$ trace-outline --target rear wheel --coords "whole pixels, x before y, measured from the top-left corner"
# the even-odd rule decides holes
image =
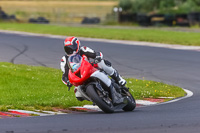
[[[125,94],[126,95],[128,100],[128,104],[122,109],[125,111],[133,111],[135,109],[136,105],[135,99],[134,98],[130,92],[128,91],[130,90],[123,90]]]
[[[86,92],[90,98],[91,98],[93,102],[97,104],[98,107],[106,113],[113,113],[114,111],[113,105],[109,99],[110,98],[105,98],[99,91],[95,89],[93,85],[89,85],[87,88]]]

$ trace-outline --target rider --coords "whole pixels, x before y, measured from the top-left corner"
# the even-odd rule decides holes
[[[63,73],[62,79],[63,83],[67,85],[69,87],[73,86],[72,85],[68,79],[68,74],[69,70],[68,63],[67,65],[68,58],[74,57],[74,56],[78,55],[82,56],[83,55],[87,56],[90,60],[90,58],[95,60],[94,61],[98,66],[101,70],[102,69],[111,77],[121,86],[123,86],[127,83],[126,82],[113,67],[112,67],[110,62],[104,59],[103,58],[103,54],[100,52],[96,52],[88,47],[82,46],[81,45],[80,41],[75,37],[67,37],[64,42],[64,48],[66,55],[62,57],[61,64],[61,69]],[[115,101],[117,103],[123,99],[121,99],[119,97],[119,93],[116,92],[112,84],[109,87],[115,98],[114,102]],[[78,97],[77,94],[76,97]],[[77,98],[78,100],[80,99],[78,98]]]

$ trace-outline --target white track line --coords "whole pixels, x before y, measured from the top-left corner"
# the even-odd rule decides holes
[[[158,105],[166,104],[176,102],[183,99],[188,98],[193,96],[193,92],[189,91],[191,90],[183,89],[187,94],[186,96],[172,100],[165,102],[160,103],[158,102],[153,102],[145,100],[136,100],[136,104],[142,105],[144,105],[136,108],[138,108],[151,106]],[[38,110],[38,112],[33,111],[21,110],[12,110],[12,109],[9,111],[15,111],[23,113],[34,114],[41,116],[57,115],[62,114],[68,114],[66,113],[58,112],[46,111],[42,111],[41,114]],[[71,107],[74,108],[83,108],[96,111],[102,111],[98,106],[90,105],[85,105],[82,107]]]
[[[9,109],[9,111],[16,111],[22,113],[33,114],[41,116],[46,116],[53,115],[66,114],[68,113],[57,112],[47,111],[38,111],[40,110],[36,111],[32,111],[24,110],[19,110]]]
[[[136,104],[137,104],[145,106],[154,105],[159,103],[157,102],[153,102],[145,100],[136,100]]]
[[[53,114],[47,114],[33,111],[23,110],[17,110],[11,109],[8,111],[16,111],[22,113],[33,114],[41,116],[46,116],[51,115]]]
[[[160,103],[158,102],[153,102],[145,100],[136,100],[136,104],[139,104],[144,106],[142,106],[136,107],[138,108],[151,106],[158,105],[166,104],[176,102],[183,99],[188,98],[193,96],[193,92],[189,90],[185,89],[182,89],[188,94],[186,96],[182,97],[172,100],[165,102]],[[82,107],[76,107],[79,108],[83,108],[99,111],[100,111],[102,110],[97,107],[98,106],[89,105],[85,105]]]
[[[101,39],[93,38],[78,37],[80,40],[87,41],[106,42],[104,43],[116,43],[126,45],[144,46],[154,47],[165,48],[171,49],[186,50],[200,51],[200,46],[186,46],[175,44],[168,44],[156,43],[150,42],[134,41],[118,40]],[[0,31],[1,33],[14,34],[16,34],[26,36],[36,36],[52,38],[63,39],[63,41],[66,37],[67,36],[58,35],[42,34],[37,33],[33,33],[18,31],[1,30]]]
[[[176,102],[180,100],[182,100],[193,96],[193,92],[187,89],[182,89],[188,94],[186,96],[182,97],[172,100],[165,102],[156,104],[158,105],[171,103]]]

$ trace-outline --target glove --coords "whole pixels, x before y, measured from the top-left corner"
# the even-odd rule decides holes
[[[101,60],[101,57],[96,57],[94,60],[95,65],[96,64],[100,62],[101,62],[102,58]]]
[[[68,77],[67,79],[64,73],[62,77],[62,82],[69,87],[72,87],[72,85],[68,79]]]
[[[103,55],[100,51],[99,53],[96,53],[96,58],[94,60],[95,65],[96,64],[100,62],[101,62],[102,58],[103,60]]]

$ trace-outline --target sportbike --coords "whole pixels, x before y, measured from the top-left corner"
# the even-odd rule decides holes
[[[83,55],[82,58],[80,55],[79,59],[80,58],[78,62],[71,62],[69,61],[67,62],[70,69],[69,72],[68,76],[69,80],[72,85],[76,86],[75,91],[75,93],[79,93],[81,99],[78,100],[86,100],[91,101],[95,104],[103,111],[106,113],[113,113],[116,109],[121,109],[125,111],[132,111],[136,108],[136,103],[134,98],[129,91],[129,88],[125,87],[126,86],[121,86],[116,83],[114,79],[109,78],[109,76],[102,70],[98,69],[98,68],[95,63],[90,62],[88,58],[87,57]],[[120,103],[116,104],[114,101],[115,97],[114,93],[118,93],[118,98],[122,99],[124,100]],[[111,90],[108,86],[111,84],[113,85],[115,90]]]

